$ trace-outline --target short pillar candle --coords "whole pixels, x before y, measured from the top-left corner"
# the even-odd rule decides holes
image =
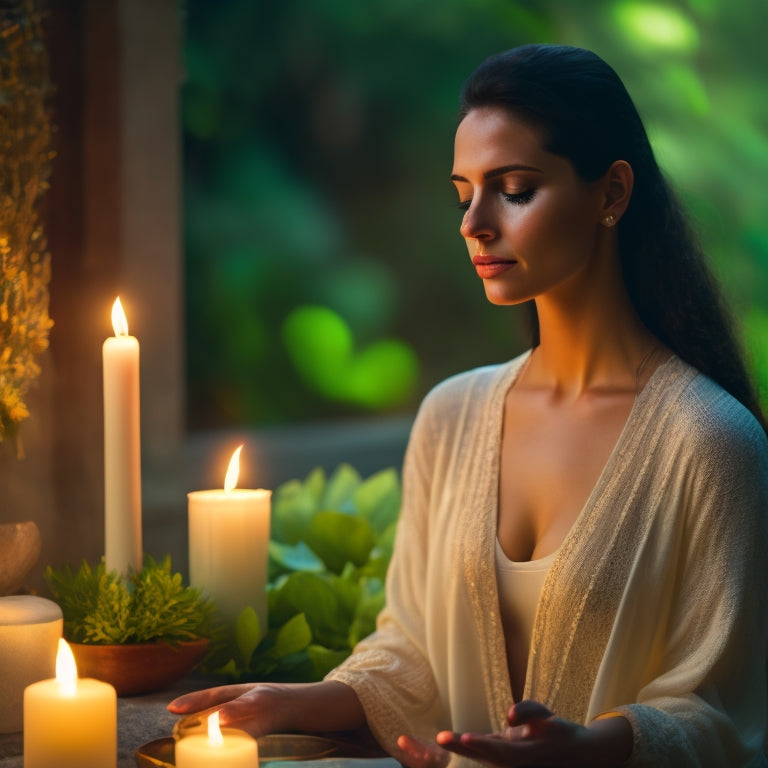
[[[56,678],[33,683],[25,689],[23,706],[24,716],[24,768],[117,768],[117,700],[115,688],[102,681],[86,678],[78,680],[75,663],[71,650],[64,640],[60,640],[56,663]]]
[[[257,742],[248,734],[240,730],[230,729],[221,730],[219,726],[219,714],[217,710],[209,716],[207,734],[195,734],[184,737],[177,741],[175,747],[175,768],[247,768],[258,768],[259,763]]]
[[[266,588],[270,531],[271,491],[262,489],[239,489],[235,487],[239,468],[239,448],[230,462],[223,490],[209,490],[190,492],[188,496],[189,552],[190,583],[213,599],[223,618],[228,622],[233,623],[245,607],[253,607],[258,616],[262,632],[266,632],[268,624]]]
[[[53,677],[58,643],[63,631],[63,621],[61,609],[56,603],[41,597],[29,595],[0,597],[0,733],[14,733],[22,730],[23,721],[22,714],[24,689],[32,683]]]

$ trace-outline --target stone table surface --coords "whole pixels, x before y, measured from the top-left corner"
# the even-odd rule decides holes
[[[170,737],[178,717],[168,712],[166,706],[174,697],[212,685],[211,679],[199,678],[192,676],[183,680],[166,690],[146,695],[118,698],[118,745],[117,768],[136,768],[137,764],[135,756],[137,749],[149,742]],[[358,741],[337,741],[339,747],[338,756],[319,760],[302,761],[303,768],[401,768],[400,763],[391,758],[377,756],[378,747],[360,744],[362,752],[369,757],[350,757],[342,755],[361,754],[357,749]],[[0,768],[23,768],[23,733],[0,735]],[[287,761],[270,760],[262,763],[270,768],[287,768]]]
[[[136,768],[135,753],[138,748],[148,742],[170,736],[177,718],[166,710],[166,704],[177,696],[204,687],[207,683],[194,678],[187,678],[169,689],[146,695],[118,698],[118,768]],[[21,732],[16,734],[0,735],[0,767],[5,768],[23,768],[23,737]]]

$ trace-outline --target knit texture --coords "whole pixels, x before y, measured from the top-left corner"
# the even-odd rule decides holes
[[[692,768],[768,765],[762,753],[766,722],[766,660],[768,644],[768,534],[768,442],[753,416],[719,386],[674,356],[658,368],[636,400],[625,427],[593,491],[554,560],[544,584],[533,631],[524,696],[542,702],[562,718],[585,723],[605,711],[621,711],[633,725],[636,740],[629,766]],[[512,701],[494,566],[503,400],[529,353],[508,363],[467,372],[441,383],[426,398],[415,421],[403,471],[403,507],[387,587],[387,602],[376,629],[329,678],[350,684],[358,694],[370,726],[383,747],[397,757],[396,737],[403,732],[430,739],[439,730],[488,732],[501,729]]]

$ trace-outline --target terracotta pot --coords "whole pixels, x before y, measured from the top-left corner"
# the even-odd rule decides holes
[[[175,647],[163,642],[117,645],[93,645],[70,643],[77,664],[78,676],[95,678],[112,684],[119,695],[136,695],[160,690],[167,687],[197,667],[205,654],[209,641],[203,638],[197,640],[182,642]]]

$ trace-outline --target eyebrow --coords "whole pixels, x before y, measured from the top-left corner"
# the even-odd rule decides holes
[[[519,164],[511,164],[487,171],[483,174],[483,178],[487,180],[501,176],[511,172],[520,171],[525,171],[543,173],[541,169],[531,166]],[[452,181],[456,181],[469,183],[468,179],[457,174],[452,174],[450,178]]]

